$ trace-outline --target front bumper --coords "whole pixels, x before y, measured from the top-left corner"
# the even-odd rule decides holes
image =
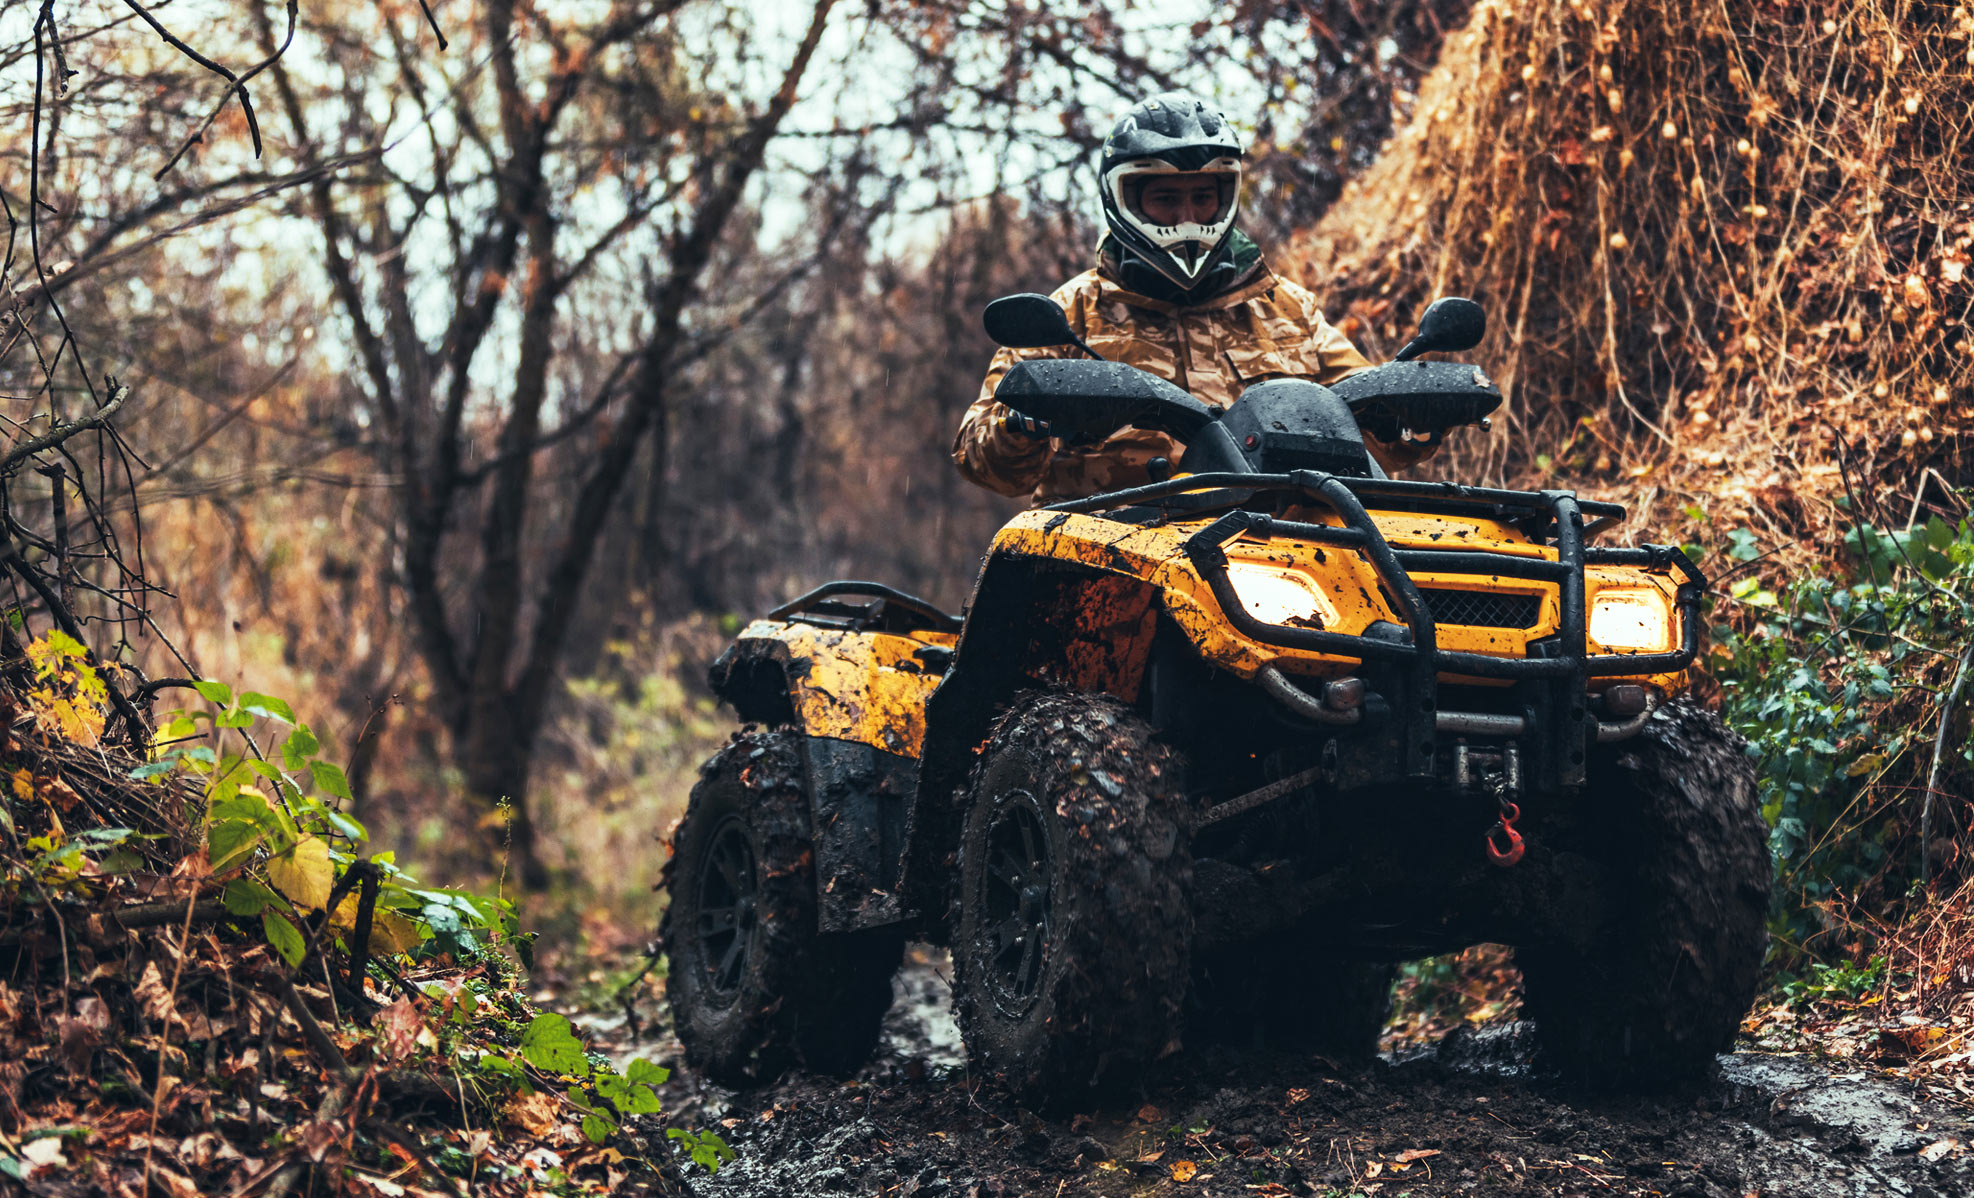
[[[1285,491],[1335,512],[1342,526],[1291,521],[1247,509],[1228,512],[1185,539],[1182,549],[1233,629],[1260,645],[1358,659],[1390,714],[1385,723],[1406,777],[1427,778],[1437,774],[1443,733],[1529,737],[1533,783],[1546,789],[1582,785],[1590,744],[1614,736],[1616,727],[1603,733],[1588,701],[1591,679],[1671,674],[1687,669],[1697,655],[1704,574],[1673,546],[1587,547],[1586,536],[1623,516],[1621,506],[1582,501],[1569,491],[1522,492],[1298,471],[1282,475],[1215,474],[1190,476],[1160,484],[1053,505],[1051,510],[1089,514],[1201,491],[1224,490],[1256,497]],[[1244,534],[1285,537],[1354,551],[1370,564],[1404,623],[1387,637],[1267,623],[1250,614],[1235,591],[1223,546]],[[1413,579],[1413,571],[1439,576],[1467,574],[1555,583],[1561,604],[1558,632],[1526,656],[1498,656],[1440,648],[1435,622]],[[1628,566],[1678,574],[1674,606],[1680,628],[1678,648],[1656,653],[1590,653],[1587,638],[1585,567]],[[1396,548],[1385,538],[1363,503],[1364,497],[1435,512],[1537,522],[1556,550],[1556,560],[1486,551]],[[1441,675],[1511,682],[1521,710],[1511,713],[1441,711]]]

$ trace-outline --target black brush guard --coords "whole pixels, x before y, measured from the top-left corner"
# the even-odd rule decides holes
[[[1570,491],[1523,492],[1437,483],[1348,477],[1301,469],[1287,474],[1208,473],[1052,505],[1048,510],[1087,514],[1220,488],[1234,505],[1271,492],[1292,491],[1335,511],[1344,527],[1289,521],[1246,509],[1229,512],[1186,540],[1184,549],[1234,628],[1264,644],[1387,663],[1401,683],[1390,700],[1408,777],[1433,777],[1439,748],[1438,675],[1443,673],[1528,683],[1538,701],[1527,727],[1555,732],[1534,738],[1536,784],[1549,789],[1581,785],[1598,720],[1588,709],[1588,682],[1594,677],[1671,673],[1687,668],[1697,656],[1703,574],[1677,547],[1586,547],[1584,538],[1623,519],[1623,506],[1580,500]],[[1410,642],[1261,622],[1248,612],[1232,587],[1223,546],[1243,533],[1278,535],[1358,551],[1371,564],[1405,619]],[[1562,626],[1550,656],[1502,657],[1440,649],[1433,617],[1411,578],[1410,570],[1509,577],[1559,583]],[[1680,648],[1663,653],[1588,654],[1584,569],[1591,565],[1619,565],[1678,570],[1681,578],[1674,597],[1682,631]],[[1534,539],[1552,537],[1558,561],[1484,551],[1395,549],[1382,536],[1361,500],[1368,496],[1403,510],[1520,521]]]

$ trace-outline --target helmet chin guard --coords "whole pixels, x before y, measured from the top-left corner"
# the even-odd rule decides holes
[[[1118,120],[1105,142],[1100,167],[1100,198],[1111,235],[1181,291],[1191,290],[1204,277],[1231,237],[1238,208],[1243,148],[1222,114],[1186,92],[1158,94],[1136,105]],[[1219,204],[1211,223],[1188,221],[1170,225],[1159,224],[1144,215],[1138,201],[1144,186],[1158,178],[1189,175],[1210,177],[1219,188]]]

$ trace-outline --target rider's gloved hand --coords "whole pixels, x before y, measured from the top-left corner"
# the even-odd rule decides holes
[[[1002,418],[1002,429],[1031,440],[1041,440],[1049,438],[1052,434],[1047,422],[1010,410]]]

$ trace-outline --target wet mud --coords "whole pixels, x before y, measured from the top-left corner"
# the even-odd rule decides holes
[[[914,947],[899,978],[878,1055],[849,1081],[797,1074],[751,1092],[733,1093],[680,1077],[666,1087],[666,1105],[675,1124],[718,1128],[740,1156],[715,1176],[693,1173],[692,1190],[706,1198],[786,1198],[836,1194],[934,1198],[1317,1195],[1327,1198],[1486,1194],[1832,1198],[1963,1198],[1974,1193],[1974,1111],[1915,1099],[1889,1078],[1805,1058],[1741,1053],[1722,1058],[1718,1080],[1698,1090],[1639,1099],[1592,1096],[1528,1074],[1525,1025],[1488,1027],[1358,1069],[1238,1047],[1194,1047],[1164,1063],[1133,1100],[1056,1119],[1041,1119],[968,1074],[952,1019],[944,957]],[[646,1056],[676,1053],[660,1034],[633,1048]]]

